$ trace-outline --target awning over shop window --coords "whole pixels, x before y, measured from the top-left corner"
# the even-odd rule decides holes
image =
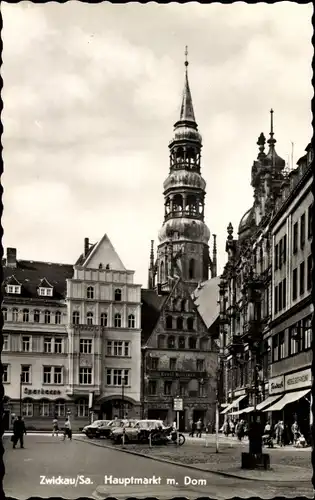
[[[294,392],[285,394],[280,400],[270,407],[262,411],[266,412],[279,411],[280,411],[288,404],[296,401],[307,395],[311,390],[312,389],[306,389],[308,390]]]
[[[231,416],[243,414],[252,412],[254,409],[254,407],[252,406],[250,407],[248,407],[244,409],[240,410],[230,413]]]
[[[239,398],[234,401],[226,408],[221,412],[221,414],[225,414],[229,412],[238,405],[240,401],[244,399],[246,396],[246,394],[239,397]]]
[[[278,400],[283,396],[282,394],[278,394],[278,395],[269,396],[267,399],[257,405],[257,410],[260,411],[262,410],[271,404]]]

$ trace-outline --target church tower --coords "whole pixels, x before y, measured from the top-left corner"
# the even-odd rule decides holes
[[[184,87],[179,120],[174,124],[174,135],[169,144],[170,156],[170,167],[169,174],[164,183],[164,221],[159,234],[159,242],[157,250],[157,259],[154,266],[150,265],[151,269],[151,276],[155,275],[151,282],[156,281],[159,289],[165,291],[169,291],[175,278],[180,277],[193,290],[197,287],[198,283],[209,279],[209,266],[213,278],[216,274],[216,251],[214,247],[214,263],[209,256],[209,246],[210,232],[204,221],[205,195],[206,183],[201,174],[201,159],[202,139],[195,118],[188,78],[187,46],[186,48],[185,73]]]

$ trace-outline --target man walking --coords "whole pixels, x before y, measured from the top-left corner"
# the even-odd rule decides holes
[[[19,440],[20,442],[20,448],[24,448],[24,443],[23,438],[25,433],[26,436],[26,429],[25,424],[21,417],[22,416],[18,416],[18,419],[14,421],[13,428],[13,448],[14,450]]]
[[[199,421],[198,419],[196,426],[197,432],[197,437],[201,438],[203,425],[201,420],[199,417]]]
[[[55,417],[53,421],[53,427],[52,436],[58,436],[59,432],[59,426],[57,417]]]
[[[69,440],[72,440],[72,433],[71,424],[69,418],[68,416],[65,422],[64,431],[64,436],[63,440],[65,440],[66,436],[68,436]]]

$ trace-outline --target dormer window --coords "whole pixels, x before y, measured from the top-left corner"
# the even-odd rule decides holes
[[[44,287],[39,287],[39,295],[42,296],[46,296],[51,297],[53,294],[53,290],[52,288]]]
[[[21,294],[21,286],[19,285],[7,285],[6,290],[7,293],[10,294]]]

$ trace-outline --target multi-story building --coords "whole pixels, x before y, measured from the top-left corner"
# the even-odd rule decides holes
[[[204,221],[205,190],[206,184],[201,175],[201,155],[202,141],[195,118],[187,72],[188,61],[186,61],[185,81],[180,118],[175,124],[174,136],[169,145],[170,153],[170,172],[164,184],[164,221],[159,234],[159,241],[156,261],[152,242],[150,261],[148,290],[142,290],[143,389],[144,413],[150,417],[161,418],[170,422],[175,418],[173,399],[178,395],[183,401],[183,407],[180,413],[180,429],[188,428],[188,422],[192,419],[202,418],[204,422],[214,420],[216,390],[217,346],[209,334],[208,327],[199,313],[193,299],[193,293],[199,283],[208,280],[210,266],[212,278],[216,277],[216,257],[215,242],[213,260],[209,255],[209,246],[210,232]]]
[[[70,413],[74,428],[82,427],[90,420],[90,410],[108,418],[117,415],[138,415],[140,402],[141,316],[140,286],[133,283],[134,272],[126,270],[106,234],[97,244],[92,245],[85,239],[84,251],[75,265],[69,265],[17,260],[16,249],[8,249],[4,267],[4,301],[2,307],[4,322],[4,345],[2,359],[4,367],[4,377],[6,404],[6,426],[10,424],[10,415],[23,413],[28,427],[49,428],[54,415],[62,419]]]
[[[240,415],[244,418],[255,410],[261,411],[265,418],[285,420],[290,427],[293,418],[298,418],[300,411],[300,424],[307,435],[305,421],[310,415],[310,400],[304,397],[310,392],[311,378],[311,316],[312,310],[310,296],[312,264],[311,251],[312,198],[311,191],[312,176],[311,172],[312,150],[308,145],[307,155],[299,160],[297,169],[290,172],[285,168],[285,162],[276,154],[273,127],[273,116],[272,112],[268,155],[264,151],[265,138],[262,134],[258,141],[260,151],[252,169],[252,185],[254,189],[254,205],[240,221],[238,239],[233,239],[233,227],[229,225],[226,249],[229,257],[221,279],[220,288],[221,314],[220,353],[223,383],[221,401],[230,404],[221,412],[225,417],[236,418]],[[285,398],[280,397],[289,391]]]

